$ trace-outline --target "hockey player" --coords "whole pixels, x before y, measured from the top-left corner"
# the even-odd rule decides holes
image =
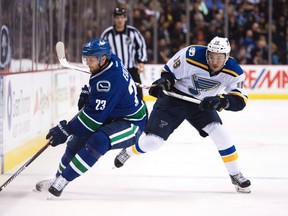
[[[245,107],[248,98],[243,88],[244,76],[244,72],[234,59],[229,56],[231,48],[227,38],[215,37],[211,41],[207,46],[191,46],[184,48],[179,51],[167,62],[162,71],[161,78],[154,82],[149,90],[149,94],[158,98],[153,108],[147,125],[138,142],[134,145],[121,151],[116,157],[114,162],[116,167],[121,167],[132,156],[137,155],[156,150],[161,147],[163,143],[184,120],[187,120],[199,133],[203,137],[209,136],[215,144],[231,178],[232,182],[235,186],[238,192],[250,193],[250,181],[242,175],[238,160],[238,154],[233,142],[225,129],[217,112],[222,110],[239,111]],[[162,90],[171,91],[183,95],[199,99],[201,100],[200,105],[192,103],[164,95]]]
[[[68,122],[64,120],[50,130],[46,138],[51,140],[50,142],[53,147],[65,142],[70,137],[64,154],[61,159],[55,178],[41,181],[36,184],[37,191],[48,190],[52,194],[59,197],[67,184],[84,173],[94,165],[101,156],[111,149],[121,148],[130,146],[137,141],[145,126],[146,120],[145,104],[137,96],[136,86],[131,76],[118,57],[111,53],[111,49],[107,40],[99,38],[88,42],[83,46],[82,53],[83,62],[90,68],[91,74],[88,91],[88,97],[85,101],[85,106],[77,117]]]

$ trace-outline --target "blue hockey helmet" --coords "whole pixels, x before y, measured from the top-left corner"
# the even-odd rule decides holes
[[[104,55],[106,55],[108,60],[110,59],[111,55],[111,48],[109,42],[105,39],[101,38],[97,38],[89,41],[85,44],[84,45],[82,49],[82,56],[94,56],[98,58],[99,59]]]

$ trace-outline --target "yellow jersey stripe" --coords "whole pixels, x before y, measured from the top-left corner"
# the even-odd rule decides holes
[[[231,70],[227,69],[222,69],[222,71],[220,71],[231,75],[235,77],[239,76],[238,73],[235,72]]]
[[[192,63],[190,64],[196,65],[206,70],[208,70],[208,66],[199,62],[197,62],[191,59],[187,58],[186,59],[186,60],[188,63]]]
[[[229,92],[230,95],[235,95],[241,97],[244,101],[246,105],[248,99],[246,98],[248,97],[246,97],[242,94],[238,92]]]

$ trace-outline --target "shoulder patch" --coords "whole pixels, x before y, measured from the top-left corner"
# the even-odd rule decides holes
[[[188,51],[188,55],[190,56],[194,56],[196,52],[196,51],[195,47],[191,46]]]

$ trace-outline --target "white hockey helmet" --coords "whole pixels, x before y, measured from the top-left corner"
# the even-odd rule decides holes
[[[216,53],[225,53],[228,57],[231,50],[231,47],[228,39],[216,36],[216,37],[213,38],[208,45],[207,48],[208,51]]]

